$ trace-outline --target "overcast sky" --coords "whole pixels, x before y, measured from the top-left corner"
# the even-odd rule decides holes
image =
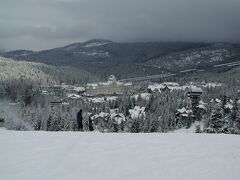
[[[27,49],[38,50],[51,48],[66,45],[75,42],[79,42],[95,38],[107,39],[121,42],[125,41],[129,42],[144,41],[203,41],[240,42],[240,0],[0,0],[0,49],[10,50],[17,49]]]

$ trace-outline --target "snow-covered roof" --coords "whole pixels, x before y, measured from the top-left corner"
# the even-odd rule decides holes
[[[165,86],[162,84],[158,84],[156,83],[152,85],[147,86],[149,87],[147,88],[151,90],[151,91],[160,90],[164,88]]]
[[[149,89],[152,91],[154,91],[158,90],[159,92],[166,87],[168,87],[171,91],[176,90],[186,90],[188,88],[192,91],[190,92],[194,92],[203,93],[202,88],[196,86],[192,83],[184,85],[181,85],[181,87],[178,83],[172,82],[164,82],[160,84],[156,83],[152,85],[149,85],[148,88]],[[215,87],[213,88],[218,87],[224,85],[220,83],[211,83],[203,84],[202,82],[201,86],[204,87]]]
[[[111,114],[111,119],[115,119],[113,120],[117,121],[118,125],[119,124],[123,121],[127,120],[126,119],[124,115],[125,114],[119,113],[115,113]]]
[[[152,85],[149,85],[148,88],[149,89],[152,91],[154,91],[159,90],[157,91],[162,92],[160,91],[167,87],[168,88],[172,91],[175,90],[185,90],[186,88],[190,88],[190,85],[185,85],[181,86],[177,83],[173,82],[163,82],[165,83],[158,84],[156,83]]]
[[[100,117],[104,117],[103,118],[108,116],[110,114],[105,112],[100,112],[99,115]]]
[[[163,82],[162,84],[166,86],[174,86],[178,87],[180,85],[178,83],[174,82]]]
[[[79,92],[80,91],[85,91],[85,88],[83,87],[74,87],[74,90]]]
[[[48,91],[44,90],[42,90],[42,94],[50,94]]]
[[[188,117],[188,114],[186,113],[181,114],[182,117]]]
[[[132,118],[135,119],[141,117],[145,117],[145,107],[135,106],[134,109],[129,109],[129,112]]]
[[[68,98],[77,99],[81,98],[81,96],[77,94],[67,94],[67,96]]]
[[[212,83],[214,82],[205,84],[201,85],[204,87],[209,87],[210,88],[211,87],[216,88],[214,87],[219,87],[223,85],[222,83]]]
[[[189,116],[187,115],[192,112],[192,110],[188,110],[184,107],[182,108],[177,110],[181,115],[182,116],[187,117],[185,116]]]
[[[95,114],[95,115],[91,117],[91,119],[95,119],[101,117],[99,118],[104,118],[110,115],[108,114],[110,113],[102,112],[98,113],[100,114]]]
[[[206,108],[203,104],[199,104],[198,107],[201,109],[206,109]]]
[[[121,85],[126,86],[130,86],[133,84],[131,83],[125,83],[118,81],[113,81],[109,80],[105,82],[101,82],[95,83],[87,84],[87,88],[93,88],[94,89],[99,86],[109,86],[115,84],[120,86]]]
[[[62,102],[62,105],[69,105],[69,102]]]
[[[117,99],[117,96],[107,96],[105,97],[99,97],[87,98],[87,100],[92,102],[95,103],[103,103],[107,101],[112,101]]]
[[[229,109],[233,109],[233,105],[228,102],[225,106],[225,108]]]
[[[117,99],[119,97],[115,96],[108,96],[104,98],[108,101],[112,101]]]
[[[191,86],[191,92],[203,93],[201,92],[203,92],[202,88],[194,86]]]
[[[202,109],[206,109],[206,105],[207,103],[202,102],[204,101],[199,101],[199,103],[198,107]]]
[[[150,93],[144,93],[140,94],[138,94],[131,97],[136,99],[134,100],[137,100],[139,96],[140,95],[141,98],[145,100],[149,100],[151,95]]]
[[[101,103],[105,102],[104,98],[100,97],[95,97],[97,98],[87,98],[87,100],[92,102],[95,103]]]
[[[134,85],[130,82],[126,83],[124,83],[124,86],[130,86]]]
[[[113,81],[109,81],[105,82],[99,82],[98,85],[107,86],[113,84]]]
[[[176,110],[181,113],[187,112],[186,108],[183,107],[183,108]]]
[[[116,84],[119,85],[125,85],[123,82],[117,81],[116,80]]]
[[[99,85],[96,83],[88,83],[87,86],[96,87]]]

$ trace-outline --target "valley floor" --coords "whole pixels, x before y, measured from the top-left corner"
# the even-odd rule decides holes
[[[228,135],[182,133],[150,134],[130,134],[126,133],[118,134],[85,133],[81,132],[26,132],[8,131],[0,128],[0,179],[5,180],[69,180],[77,179],[88,180],[93,180],[97,179],[102,180],[145,180],[149,179],[154,180],[216,180],[239,179],[240,175],[240,136]]]

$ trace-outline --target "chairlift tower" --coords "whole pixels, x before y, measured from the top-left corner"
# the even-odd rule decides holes
[[[201,119],[197,119],[199,118],[199,103],[201,98],[200,98],[203,92],[202,88],[197,87],[193,86],[195,87],[190,87],[190,90],[186,92],[186,98],[189,98],[189,106],[192,110],[193,116],[192,115],[193,119],[193,122],[197,121],[195,120],[199,121]]]

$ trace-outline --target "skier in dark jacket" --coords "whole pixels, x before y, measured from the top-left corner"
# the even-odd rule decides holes
[[[92,115],[90,115],[89,118],[89,131],[93,131],[94,129],[93,128]]]
[[[80,110],[77,114],[77,119],[78,127],[78,131],[83,131],[83,124],[82,119],[83,121],[82,113],[82,109],[80,109]]]

